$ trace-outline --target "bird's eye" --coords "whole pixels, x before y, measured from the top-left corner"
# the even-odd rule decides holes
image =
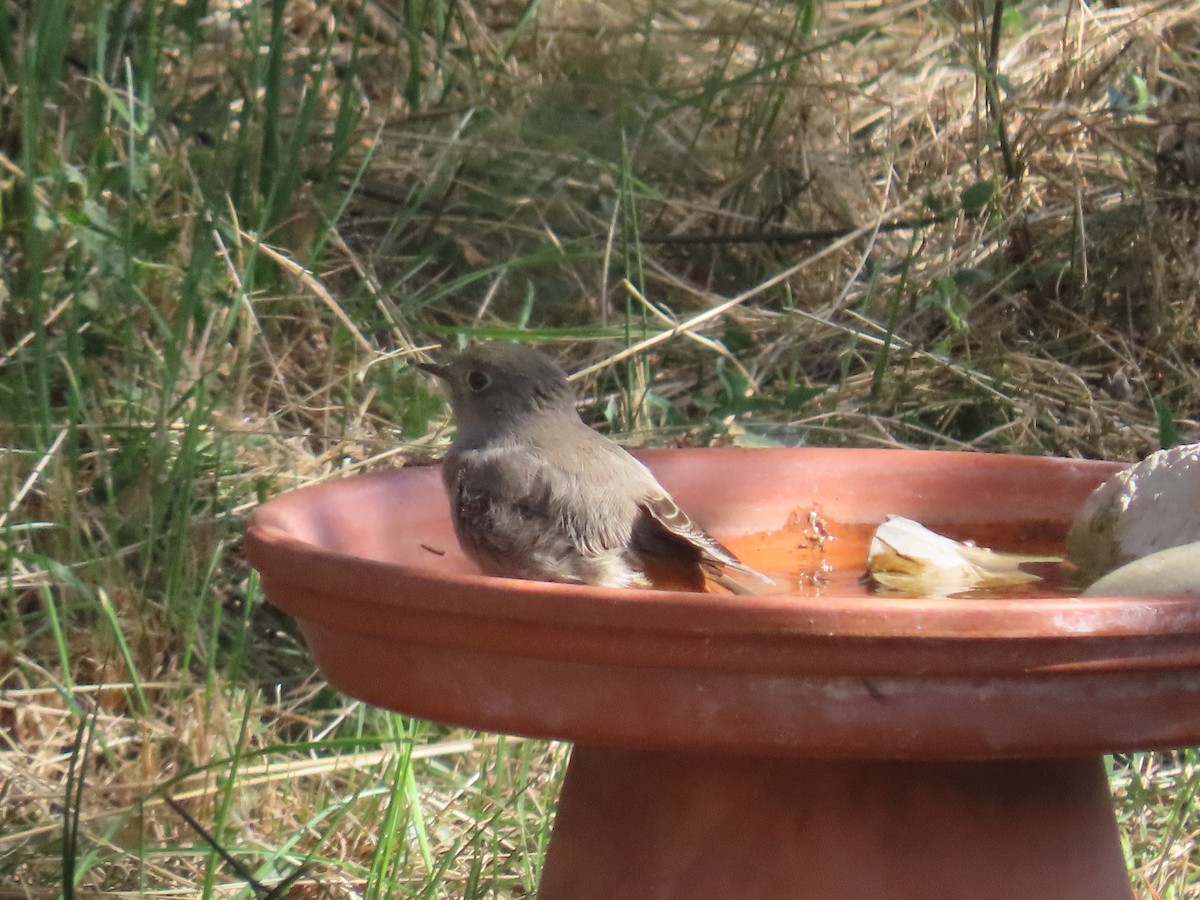
[[[477,370],[473,370],[468,373],[467,379],[467,383],[471,390],[475,392],[483,391],[490,383],[490,379],[484,372]]]

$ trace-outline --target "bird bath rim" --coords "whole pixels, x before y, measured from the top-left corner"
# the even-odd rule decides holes
[[[342,593],[349,583],[368,585],[381,596],[386,583],[400,576],[418,588],[405,603],[407,609],[476,612],[488,618],[569,623],[578,621],[578,611],[569,604],[598,602],[597,617],[586,620],[587,627],[606,627],[605,612],[612,611],[617,630],[625,630],[631,625],[670,632],[686,621],[694,630],[719,625],[722,632],[747,634],[825,633],[826,623],[837,618],[839,636],[869,639],[957,640],[1123,638],[1143,638],[1162,633],[1146,626],[1169,617],[1175,634],[1200,635],[1200,599],[1152,595],[1101,597],[1047,595],[986,599],[929,598],[888,595],[845,596],[832,592],[818,595],[772,594],[744,598],[726,594],[640,588],[609,588],[500,578],[474,573],[433,573],[420,567],[395,566],[347,553],[325,550],[296,538],[264,516],[253,515],[248,531],[252,557],[265,563],[286,556],[294,558],[296,573],[276,576],[312,592]],[[463,592],[486,590],[493,604],[485,610],[457,602]],[[357,626],[331,608],[317,619],[352,630]],[[394,606],[391,599],[359,600],[364,605]],[[375,635],[378,629],[368,626],[362,634]]]
[[[600,610],[621,609],[618,619],[649,607],[653,617],[638,623],[655,629],[661,616],[686,619],[697,613],[707,625],[713,612],[732,629],[758,631],[757,624],[772,632],[782,625],[771,613],[785,613],[792,628],[799,617],[810,615],[810,630],[818,631],[830,615],[842,619],[838,632],[847,636],[870,638],[933,637],[954,639],[1037,638],[1083,635],[1094,637],[1132,637],[1149,635],[1147,614],[1155,611],[1180,618],[1171,625],[1200,636],[1200,601],[1190,597],[1138,596],[1100,597],[1022,592],[1022,597],[978,599],[937,598],[883,594],[839,594],[835,589],[815,594],[771,593],[736,599],[727,594],[643,588],[609,588],[493,577],[479,573],[468,561],[462,564],[470,571],[450,571],[429,566],[394,564],[338,549],[331,549],[296,536],[292,524],[296,509],[322,497],[340,494],[352,483],[370,489],[398,479],[421,477],[440,484],[438,465],[403,467],[307,486],[278,496],[251,513],[246,534],[255,554],[293,554],[305,563],[291,573],[299,585],[341,593],[347,583],[343,568],[381,588],[399,575],[423,587],[445,585],[460,590],[483,590],[500,602],[486,609],[488,616],[572,621],[577,614],[576,603],[600,602]],[[942,462],[1010,460],[1015,465],[1059,465],[1093,474],[1096,483],[1125,466],[1103,462],[952,451],[703,448],[641,451],[637,455],[653,467],[668,458],[709,460],[726,453],[821,458],[884,454],[896,460],[937,457]],[[404,602],[413,608],[444,608],[445,600],[433,592],[414,591]],[[1096,615],[1106,619],[1101,626],[1088,621]],[[1118,618],[1107,615],[1118,610],[1127,614]],[[330,623],[338,622],[336,611],[331,611]],[[1031,515],[1030,523],[1048,522]]]
[[[351,694],[410,714],[492,730],[629,746],[705,748],[744,752],[920,757],[1054,755],[1180,745],[1200,741],[1200,717],[1186,715],[1200,703],[1200,601],[1157,597],[977,600],[775,595],[750,597],[553,584],[489,578],[460,570],[437,469],[412,467],[309,487],[272,500],[252,516],[246,546],[271,602],[296,616],[328,677]],[[796,507],[817,501],[832,521],[878,521],[888,512],[911,515],[935,527],[948,520],[968,528],[999,517],[1065,533],[1072,513],[1090,490],[1119,467],[1095,462],[931,451],[702,449],[639,453],[685,509],[719,538],[779,527]],[[371,547],[357,556],[348,547],[361,539]]]

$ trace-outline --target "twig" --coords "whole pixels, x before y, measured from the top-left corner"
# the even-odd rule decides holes
[[[272,888],[267,887],[257,880],[247,867],[226,850],[215,838],[170,795],[165,795],[164,800],[255,892],[263,900],[274,900],[279,897],[296,881],[302,876],[309,866],[308,862],[302,863]]]
[[[364,350],[373,355],[377,351],[365,338],[333,297],[308,269],[253,236],[239,229],[244,239],[255,242],[259,250],[295,277],[328,307]]]
[[[666,245],[776,244],[813,243],[869,233],[888,233],[906,230],[911,230],[944,223],[953,219],[954,215],[941,215],[917,219],[902,220],[865,227],[856,226],[825,229],[764,229],[738,234],[689,233],[685,234],[650,234],[639,236],[640,243]]]
[[[67,429],[65,428],[59,432],[50,446],[39,460],[32,471],[18,490],[5,511],[0,516],[0,528],[5,525],[9,517],[20,505],[28,493],[37,482],[42,472],[59,449],[67,434]]]
[[[1004,0],[995,0],[989,47],[986,64],[985,94],[989,113],[996,125],[999,146],[1007,179],[1015,183],[1020,181],[1022,174],[1022,166],[1016,158],[1010,143],[1005,122],[997,77],[1004,4]]]
[[[745,380],[757,390],[758,386],[756,380],[738,359],[720,342],[704,335],[689,330],[685,335],[723,357],[736,368]],[[666,325],[673,326],[678,324],[661,309],[646,297],[627,278],[621,280],[622,286],[650,313]]]
[[[872,224],[856,229],[754,287],[732,298],[728,299],[672,328],[637,342],[622,350],[594,364],[577,371],[571,376],[571,380],[578,380],[680,335],[698,328],[752,298],[789,279],[799,272],[858,238],[875,231],[876,226]]]

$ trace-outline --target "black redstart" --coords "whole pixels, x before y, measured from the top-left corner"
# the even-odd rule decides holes
[[[616,443],[588,427],[577,414],[575,394],[561,369],[541,353],[520,344],[481,343],[441,364],[420,364],[420,368],[446,382],[458,430],[445,459],[443,475],[451,504],[456,534],[465,552],[488,575],[615,587],[645,587],[658,580],[703,590],[705,575],[735,593],[756,592],[729,576],[731,572],[770,584],[770,579],[747,566],[684,514],[647,468]]]

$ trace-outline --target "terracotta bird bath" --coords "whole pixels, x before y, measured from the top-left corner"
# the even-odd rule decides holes
[[[651,590],[614,590],[481,577],[456,546],[437,468],[409,468],[325,484],[275,498],[253,514],[246,547],[271,602],[294,615],[328,680],[356,698],[414,716],[493,731],[575,742],[540,887],[541,900],[804,898],[815,900],[1130,900],[1129,888],[1102,760],[1103,753],[1200,744],[1200,602],[1159,596],[1082,599],[1046,587],[1009,599],[924,599],[872,596],[859,584],[869,532],[888,513],[903,514],[953,536],[1025,553],[1056,550],[1078,505],[1114,465],[1041,458],[912,451],[708,449],[646,452],[640,455],[686,510],[751,564],[778,577],[779,593],[754,597]]]

